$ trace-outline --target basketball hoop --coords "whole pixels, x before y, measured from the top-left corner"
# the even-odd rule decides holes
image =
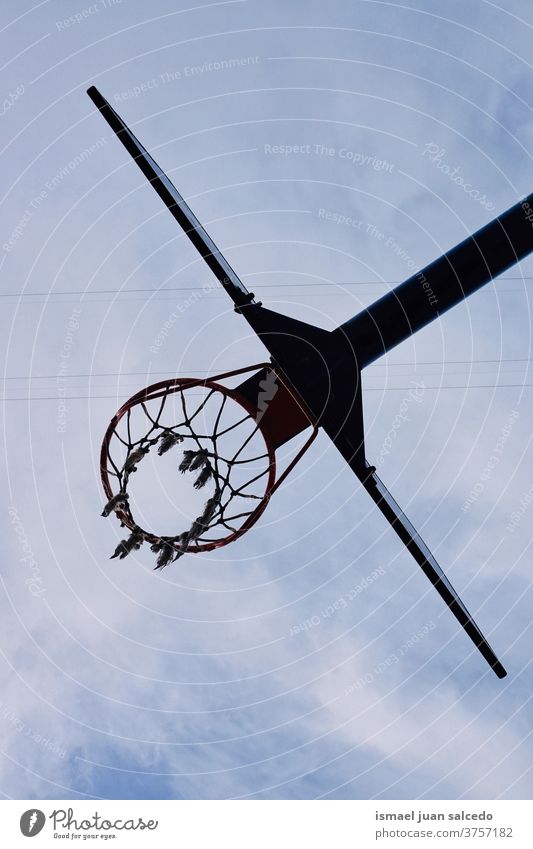
[[[271,364],[262,364],[221,374],[209,379],[179,378],[155,383],[131,397],[118,411],[108,427],[101,448],[101,478],[108,501],[102,515],[116,514],[122,525],[132,530],[130,537],[119,544],[113,556],[122,558],[148,541],[157,556],[157,569],[186,554],[209,551],[234,541],[251,527],[263,513],[271,496],[294,467],[316,436],[318,427],[294,391]],[[158,456],[175,463],[176,484],[182,475],[190,478],[193,489],[206,491],[206,502],[200,515],[188,522],[183,519],[173,535],[161,535],[136,516],[129,489],[139,467]],[[312,427],[311,435],[281,473],[277,475],[276,448],[307,427]],[[257,373],[238,387],[232,387],[225,382],[248,372]],[[260,387],[255,400],[249,386]],[[286,423],[280,431],[280,420]]]
[[[235,540],[258,520],[271,496],[317,436],[317,420],[491,668],[502,679],[507,673],[433,555],[366,458],[365,451],[361,370],[452,308],[533,251],[533,236],[530,213],[533,195],[517,204],[331,332],[261,306],[208,235],[176,187],[100,92],[92,85],[87,91],[100,112],[234,304],[234,309],[245,319],[279,366],[266,365],[230,372],[209,380],[177,379],[157,383],[134,396],[115,414],[104,439],[101,455],[101,476],[108,501],[102,515],[116,514],[132,534],[119,544],[113,556],[122,558],[148,541],[158,557],[156,568],[161,568],[184,554],[211,550]],[[155,455],[175,458],[176,465],[171,476],[171,523],[176,522],[176,480],[194,474],[193,489],[210,491],[199,516],[191,519],[197,509],[182,512],[181,527],[174,535],[157,535],[130,494],[130,479],[136,484]],[[277,478],[276,450],[311,425],[313,434]],[[250,371],[257,372],[235,388],[227,387],[219,382]],[[230,406],[239,413],[225,423]]]

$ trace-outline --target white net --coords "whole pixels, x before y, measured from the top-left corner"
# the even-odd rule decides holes
[[[157,557],[156,569],[165,566],[185,553],[208,550],[231,540],[248,528],[262,511],[275,477],[274,451],[269,449],[253,413],[228,390],[214,383],[197,384],[185,381],[170,381],[138,399],[115,419],[105,440],[102,458],[102,474],[108,501],[102,515],[117,514],[122,523],[132,531],[130,537],[120,542],[113,556],[122,558],[148,541]]]

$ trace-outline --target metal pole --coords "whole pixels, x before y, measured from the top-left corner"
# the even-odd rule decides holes
[[[183,230],[234,302],[236,306],[242,307],[254,302],[254,295],[248,291],[233,269],[204,229],[184,199],[170,180],[116,112],[93,85],[88,89],[87,93],[102,115],[153,187]]]
[[[332,335],[346,339],[353,348],[360,368],[369,364],[454,306],[533,251],[533,198],[532,194],[378,300],[334,331]]]

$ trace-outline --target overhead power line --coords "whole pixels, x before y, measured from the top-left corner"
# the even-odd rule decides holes
[[[79,290],[69,289],[46,292],[6,292],[0,293],[1,298],[55,297],[73,295],[84,297],[95,295],[100,295],[151,294],[155,295],[167,292],[181,292],[206,291],[207,285],[202,286],[190,286],[168,287],[157,289],[145,287],[122,289],[99,289]],[[356,286],[387,286],[393,288],[405,281],[399,280],[397,281],[348,281],[342,284],[337,284],[329,282],[314,282],[254,284],[254,288],[258,289],[291,288],[314,288],[318,287],[335,288],[337,294],[342,294],[342,288]],[[499,277],[494,280],[495,284],[505,281],[522,281],[533,280],[533,275],[525,275],[523,276],[509,276]],[[523,289],[515,288],[513,289],[497,289],[496,292],[521,292]],[[216,283],[209,291],[217,292]],[[495,291],[491,289],[481,291]]]
[[[90,395],[70,396],[65,396],[61,395],[33,397],[29,396],[9,398],[0,398],[0,402],[25,401],[31,402],[36,401],[44,401],[101,400],[118,400],[127,399],[129,395]],[[516,388],[521,389],[533,387],[533,383],[506,383],[504,384],[465,384],[450,386],[438,385],[440,386],[432,386],[424,385],[424,391],[447,390],[478,389],[489,389]],[[408,386],[396,387],[373,387],[365,388],[363,392],[407,391],[414,389],[412,385]],[[201,396],[203,393],[190,392],[191,396]]]
[[[508,363],[528,363],[533,362],[533,358],[504,358],[461,360],[434,360],[428,361],[418,360],[388,363],[375,363],[368,367],[367,372],[379,368],[414,367],[422,366],[459,365],[493,364],[498,365]],[[126,377],[167,377],[171,378],[177,376],[175,371],[146,371],[96,372],[77,373],[68,375],[60,375],[63,379]],[[215,366],[209,369],[185,369],[186,376],[210,376],[214,371],[231,370],[232,366]],[[7,375],[2,380],[37,380],[46,379],[57,380],[57,373],[45,375]]]

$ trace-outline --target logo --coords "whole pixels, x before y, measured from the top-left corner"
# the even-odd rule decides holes
[[[27,837],[32,837],[40,833],[45,824],[46,818],[43,812],[37,809],[29,809],[20,817],[20,829],[23,835]]]
[[[275,372],[271,370],[268,370],[265,377],[259,382],[259,389],[257,407],[256,421],[258,424],[268,408],[268,404],[272,401],[278,390],[277,379]]]

